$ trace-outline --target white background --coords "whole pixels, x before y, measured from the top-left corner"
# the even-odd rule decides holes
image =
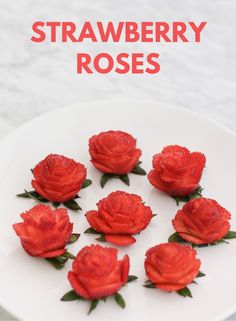
[[[234,0],[162,0],[89,0],[0,0],[0,138],[21,124],[47,111],[84,101],[115,99],[128,99],[162,101],[200,112],[232,129],[236,133],[236,65],[235,20],[236,4]],[[207,21],[208,23],[202,33],[201,43],[123,44],[70,44],[32,43],[30,39],[32,35],[31,29],[32,23],[38,20],[47,21],[69,21],[82,22],[86,20],[93,21],[124,21],[128,20],[137,21]],[[87,52],[93,55],[102,51],[107,51],[114,55],[120,52],[158,52],[160,56],[161,72],[155,75],[118,75],[114,73],[103,75],[76,75],[76,55],[78,51]],[[0,309],[0,320],[8,320],[13,319]]]

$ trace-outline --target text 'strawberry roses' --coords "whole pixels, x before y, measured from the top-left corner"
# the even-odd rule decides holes
[[[146,175],[146,172],[138,165],[140,164],[139,159],[142,153],[140,149],[136,148],[136,140],[129,134],[125,132],[121,131],[115,131],[111,130],[106,132],[101,132],[100,134],[92,136],[89,140],[89,152],[91,156],[91,161],[95,167],[99,170],[104,174],[101,179],[101,186],[103,187],[110,178],[119,178],[125,183],[129,186],[129,178],[127,174],[130,172],[141,175]]]
[[[117,292],[127,283],[138,278],[132,275],[128,276],[130,265],[129,258],[126,254],[120,261],[117,257],[117,250],[113,248],[103,247],[99,245],[91,245],[83,248],[77,255],[72,266],[72,270],[68,274],[68,278],[73,289],[63,296],[61,300],[64,301],[78,300],[80,299],[91,300],[91,304],[89,313],[96,307],[100,299],[105,301],[108,296],[113,296],[118,304],[123,308],[125,307],[125,302],[121,295]]]
[[[80,234],[72,234],[73,225],[70,221],[66,209],[60,209],[52,210],[49,206],[43,205],[36,205],[31,209],[20,215],[23,221],[12,225],[16,233],[20,238],[22,246],[27,253],[32,256],[45,258],[57,268],[63,267],[68,258],[73,258],[73,255],[68,252],[65,248],[67,244],[75,242],[78,238]]]
[[[172,196],[177,197],[176,201],[188,201],[188,200],[197,196],[201,196],[201,190],[197,189],[199,182],[201,178],[203,169],[205,165],[206,161],[204,154],[197,152],[190,152],[187,148],[176,145],[171,145],[164,148],[161,153],[157,154],[153,158],[153,170],[149,171],[148,178],[151,184],[158,189]],[[190,195],[190,197],[182,200],[181,197],[185,197]],[[191,195],[195,190],[197,195]]]
[[[101,233],[102,237],[96,240],[106,241],[118,245],[128,245],[133,243],[137,240],[131,235],[139,233],[147,227],[154,215],[152,213],[151,208],[145,205],[144,204],[140,196],[134,194],[130,194],[122,191],[111,192],[106,198],[100,200],[97,204],[98,210],[93,210],[86,213],[86,217],[92,228],[87,229],[84,233]]]
[[[200,277],[206,275],[199,271],[201,263],[199,259],[196,258],[196,251],[187,245],[181,245],[177,243],[165,243],[158,245],[151,248],[146,252],[146,258],[144,263],[146,272],[148,279],[144,286],[150,288],[158,288],[165,291],[175,291],[179,294],[185,296],[191,296],[191,292],[187,287],[187,285],[193,282],[196,277]]]
[[[34,178],[32,181],[32,185],[35,191],[27,192],[17,195],[23,197],[30,197],[38,200],[42,202],[48,201],[52,201],[55,206],[57,206],[61,203],[64,203],[68,208],[76,210],[81,209],[78,205],[73,199],[78,197],[77,194],[80,190],[80,189],[88,186],[91,184],[91,180],[86,180],[86,168],[82,164],[64,156],[55,154],[50,154],[43,160],[38,163],[32,171]]]
[[[172,241],[176,242],[177,241],[182,242],[186,241],[192,244],[197,245],[206,245],[210,244],[212,245],[220,243],[225,241],[225,239],[236,238],[236,232],[230,231],[230,225],[229,221],[231,217],[230,213],[224,208],[218,204],[215,200],[201,197],[197,199],[192,200],[185,204],[182,209],[178,211],[175,217],[172,221],[172,223],[176,231],[169,239],[170,243]]]

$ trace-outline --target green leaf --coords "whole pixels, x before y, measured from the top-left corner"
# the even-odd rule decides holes
[[[192,298],[192,295],[190,290],[186,287],[177,291],[176,292],[180,295],[185,297],[189,297]]]
[[[66,262],[67,262],[68,258],[66,256],[62,255],[60,256],[54,257],[55,261],[56,260],[61,264],[63,264],[63,267]]]
[[[145,284],[143,286],[143,287],[150,288],[156,288],[155,284],[149,280],[145,281]]]
[[[52,205],[56,208],[62,203],[57,202],[53,202]]]
[[[58,270],[63,268],[65,263],[67,260],[67,258],[64,258],[64,260],[62,259],[61,261],[63,261],[63,262],[60,262],[60,259],[58,259],[58,257],[56,258],[45,258],[47,262],[48,261],[54,268],[58,269]]]
[[[120,307],[124,309],[126,305],[125,301],[121,294],[120,294],[117,292],[114,296],[116,302]]]
[[[90,305],[90,309],[89,310],[88,315],[96,308],[99,302],[99,300],[92,300]]]
[[[202,272],[200,270],[198,274],[196,277],[196,278],[203,277],[206,275]]]
[[[158,215],[156,214],[152,214],[152,218],[153,218]]]
[[[129,187],[130,183],[129,179],[128,174],[124,174],[126,175],[119,175],[120,179],[127,185],[128,185]]]
[[[236,231],[230,231],[222,238],[227,239],[231,239],[236,238]]]
[[[89,228],[84,231],[84,233],[93,234],[100,234],[100,232],[98,232],[94,229],[91,227]]]
[[[101,187],[103,188],[111,177],[109,177],[111,176],[107,174],[103,174],[101,178],[100,183]]]
[[[68,201],[64,203],[63,203],[66,207],[72,210],[79,211],[77,210],[82,210],[82,209],[79,205],[75,200],[72,199]]]
[[[212,246],[217,245],[221,243],[224,243],[229,244],[229,242],[225,241],[224,237],[223,239],[221,239],[212,243],[206,245],[208,246],[208,245]]]
[[[103,234],[101,234],[100,237],[96,238],[96,240],[102,242],[106,242],[105,235]]]
[[[72,233],[69,241],[67,244],[71,244],[77,241],[80,236],[80,234],[76,233]]]
[[[81,188],[83,189],[91,185],[92,183],[93,182],[89,179],[85,179],[85,181],[83,183]]]
[[[188,196],[189,198],[189,200],[197,198],[202,197],[202,193],[203,189],[201,186],[198,186],[193,193]]]
[[[176,202],[177,207],[178,206],[180,202],[181,201],[179,197],[175,196],[171,196]]]
[[[48,200],[44,198],[39,194],[35,191],[34,190],[32,191],[23,190],[26,192],[19,194],[17,194],[18,197],[29,198],[30,198],[36,201],[44,202],[48,202]]]
[[[35,194],[36,197],[37,192],[33,191],[26,191],[25,189],[26,192],[18,194],[16,196],[24,198],[30,198],[32,194],[33,196]]]
[[[133,169],[131,172],[132,173],[139,175],[146,175],[146,171],[140,166],[139,165],[138,163]]]
[[[143,287],[150,288],[155,288],[157,287],[153,284],[144,284]]]
[[[138,279],[138,277],[134,275],[129,275],[127,280],[127,284],[128,283]]]
[[[190,195],[182,197],[176,196],[170,196],[174,199],[175,199],[177,206],[178,206],[180,202],[184,202],[184,203],[196,198],[202,197],[202,193],[203,189],[201,186],[198,186]]]
[[[73,290],[72,290],[68,292],[61,298],[61,301],[73,301],[83,299]]]
[[[100,183],[101,187],[103,188],[107,182],[109,180],[113,178],[120,178],[125,184],[129,186],[129,178],[127,174],[123,175],[111,174],[103,174],[101,178]]]
[[[75,256],[69,252],[67,250],[62,256],[68,259],[75,259]]]
[[[113,178],[117,178],[119,177],[118,175],[110,174],[103,174],[101,178],[100,183],[101,187],[103,188],[108,181],[109,180]]]
[[[168,242],[184,243],[188,243],[188,242],[181,238],[181,236],[176,232],[174,233],[168,238]]]

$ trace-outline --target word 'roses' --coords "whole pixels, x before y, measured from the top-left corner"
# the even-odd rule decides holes
[[[23,221],[23,222],[14,224],[13,227],[17,235],[20,237],[21,243],[24,249],[29,255],[38,257],[49,258],[59,256],[66,252],[65,246],[69,241],[72,233],[73,225],[70,221],[66,209],[60,209],[52,210],[49,206],[43,205],[36,205],[31,209],[20,215]]]
[[[194,199],[185,204],[182,209],[178,211],[175,217],[172,221],[172,223],[177,233],[185,240],[195,244],[207,244],[215,242],[221,239],[229,232],[230,226],[229,220],[231,217],[230,213],[224,208],[218,204],[215,200],[201,197],[203,198]]]
[[[183,197],[188,195],[192,193],[198,186],[206,160],[204,154],[197,152],[190,152],[187,148],[176,145],[171,145],[164,148],[161,153],[154,155],[153,160],[153,170],[149,171],[148,178],[151,184],[158,189],[172,196],[178,196]]]
[[[196,257],[196,251],[187,245],[183,245],[176,243],[165,243],[158,245],[151,248],[146,252],[145,267],[146,273],[148,278],[156,287],[161,289],[165,291],[177,291],[184,288],[193,281],[198,274],[200,267],[201,262]]]
[[[141,150],[136,148],[136,140],[129,134],[125,132],[119,131],[114,131],[110,130],[112,131],[102,132],[97,135],[92,136],[89,140],[89,150],[91,157],[91,161],[96,168],[102,172],[108,174],[116,174],[121,175],[129,173],[136,166],[141,155]]]
[[[86,168],[80,163],[76,162],[72,159],[65,157],[61,155],[54,154],[50,154],[43,160],[37,164],[33,170],[34,180],[32,180],[32,185],[35,190],[43,197],[50,201],[62,203],[66,202],[70,200],[79,192],[86,177]]]
[[[134,194],[130,194],[122,191],[111,192],[106,198],[100,200],[97,204],[98,210],[93,210],[86,213],[86,218],[93,229],[105,235],[106,241],[119,245],[128,245],[133,243],[137,240],[130,235],[139,233],[146,228],[152,218],[152,212],[149,206],[144,205],[140,196]]]
[[[91,245],[83,248],[77,255],[72,266],[72,270],[68,274],[68,278],[74,291],[80,296],[86,299],[97,299],[109,296],[118,292],[118,291],[127,281],[129,270],[129,258],[126,254],[122,260],[117,260],[117,249],[102,247],[99,245]]]

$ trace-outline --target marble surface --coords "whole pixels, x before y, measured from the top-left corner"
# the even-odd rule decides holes
[[[105,0],[68,0],[0,0],[0,138],[4,136],[18,126],[40,114],[78,102],[113,99],[136,99],[161,101],[181,106],[199,112],[217,121],[236,132],[236,58],[235,32],[234,28],[236,4],[235,0],[175,0],[121,0],[117,1]],[[142,44],[138,43],[134,44],[63,44],[59,43],[53,44],[48,43],[36,44],[30,41],[32,23],[37,20],[86,21],[104,21],[108,20],[119,21],[131,20],[138,21],[207,21],[208,23],[202,35],[201,43],[156,44],[150,43]],[[122,51],[133,52],[160,52],[161,73],[154,75],[118,75],[113,73],[105,75],[76,75],[76,53],[80,51],[88,52],[93,55],[102,51],[107,51],[115,54]],[[16,320],[0,308],[0,320]],[[236,320],[236,314],[227,320]]]

